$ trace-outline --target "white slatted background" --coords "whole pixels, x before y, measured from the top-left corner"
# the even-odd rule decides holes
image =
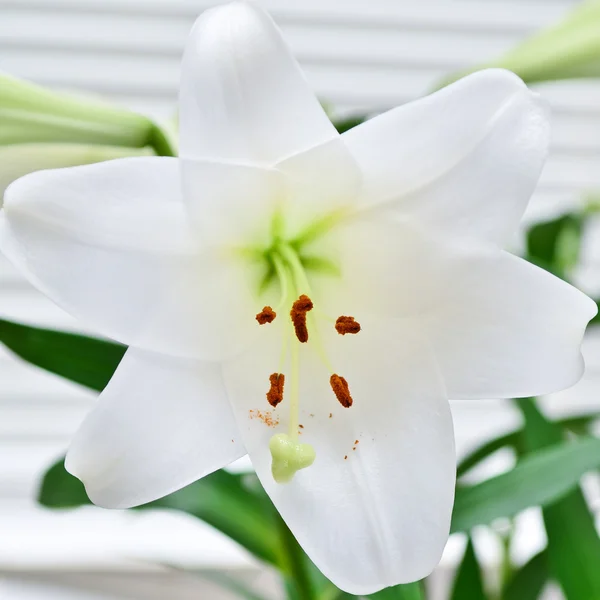
[[[494,58],[540,28],[559,20],[577,2],[566,0],[430,0],[418,3],[407,0],[265,0],[264,4],[279,22],[319,96],[341,115],[359,111],[378,112],[423,95],[449,73]],[[180,56],[187,33],[196,15],[214,2],[203,0],[0,0],[0,69],[60,89],[84,90],[158,117],[168,118],[175,108]],[[63,552],[65,563],[79,555],[94,560],[81,529],[87,516],[74,527],[64,518],[58,526],[55,516],[33,511],[30,502],[40,470],[66,447],[69,438],[94,399],[91,393],[20,363],[0,349],[0,564],[26,565],[31,559],[31,550],[46,530],[54,536],[59,526],[73,552]],[[552,104],[554,116],[551,154],[528,216],[530,220],[579,201],[583,193],[600,187],[600,81],[572,81],[537,86]],[[0,259],[0,315],[53,326],[75,328],[74,322],[25,284],[6,262]],[[458,446],[463,450],[491,431],[512,427],[519,419],[503,402],[489,402],[481,404],[459,403],[455,406]],[[590,339],[585,349],[590,368],[585,380],[572,390],[547,401],[554,413],[600,405],[600,344]],[[21,542],[21,556],[3,536],[4,525],[18,537],[20,518],[35,518],[39,535]],[[129,531],[131,538],[111,550],[118,562],[117,554],[138,553],[143,535]],[[582,283],[595,287],[595,261],[590,259]],[[119,526],[126,527],[129,519],[120,514]],[[49,560],[41,554],[32,562]]]

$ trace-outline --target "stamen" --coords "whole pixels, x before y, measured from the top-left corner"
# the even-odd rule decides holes
[[[285,379],[285,375],[282,373],[274,373],[269,376],[270,384],[270,388],[266,395],[267,400],[271,406],[275,407],[283,400],[283,396]]]
[[[274,310],[269,306],[265,306],[261,312],[256,315],[256,319],[260,325],[267,324],[265,323],[270,323],[276,318],[276,314]]]
[[[306,313],[313,309],[313,304],[311,300],[308,296],[303,294],[293,304],[290,313],[291,319],[293,323],[297,339],[302,343],[306,343],[308,340],[308,334]]]
[[[354,317],[350,316],[341,316],[336,319],[335,327],[336,331],[341,335],[350,334],[357,334],[361,329],[361,325],[356,321]]]
[[[348,384],[345,378],[340,376],[336,374],[332,374],[330,378],[330,384],[335,395],[338,400],[343,407],[347,408],[352,406],[353,400],[350,394]]]

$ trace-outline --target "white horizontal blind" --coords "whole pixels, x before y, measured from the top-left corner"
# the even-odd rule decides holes
[[[356,112],[378,112],[424,95],[449,73],[494,58],[540,28],[559,20],[576,3],[566,0],[430,0],[418,3],[407,0],[264,0],[281,26],[319,96],[340,115]],[[58,89],[76,90],[95,94],[157,117],[168,118],[175,109],[180,56],[188,30],[199,12],[215,2],[200,0],[0,0],[0,69]],[[3,349],[0,353],[0,501],[17,502],[32,495],[38,474],[46,463],[65,448],[71,434],[91,404],[93,394],[15,360]],[[584,191],[600,186],[600,81],[574,81],[538,86],[554,109],[552,151],[532,207],[531,216],[576,202]],[[6,262],[0,258],[0,315],[60,327],[77,328],[77,324],[24,283]],[[478,404],[459,403],[456,407],[458,448],[464,448],[489,431],[514,425],[518,418],[501,402]],[[598,359],[584,382],[567,396],[582,404],[593,403],[600,374]],[[563,396],[557,396],[553,402],[558,406]]]

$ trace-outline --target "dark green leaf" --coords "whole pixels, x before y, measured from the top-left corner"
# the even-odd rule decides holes
[[[270,511],[266,509],[262,499],[244,485],[244,476],[232,474],[222,470],[214,473],[166,497],[142,506],[138,510],[164,508],[182,511],[197,517],[214,527],[244,547],[257,557],[265,561],[279,566],[281,561],[280,540]],[[39,496],[39,502],[47,507],[60,508],[73,507],[90,503],[82,484],[65,470],[62,460],[48,470],[43,480]]]
[[[355,115],[342,119],[332,122],[340,134],[343,133],[364,122],[368,118],[364,115]]]
[[[97,391],[101,391],[109,381],[123,356],[126,347],[116,343],[75,334],[35,327],[0,319],[0,342],[4,343],[10,350],[25,360],[39,367]]]
[[[541,450],[523,459],[510,471],[476,485],[457,488],[452,524],[452,531],[468,531],[473,527],[480,524],[487,524],[499,517],[510,517],[530,506],[545,505],[559,499],[576,486],[581,476],[588,471],[600,466],[600,440],[590,437],[571,442],[558,444],[547,449]]]
[[[583,223],[583,216],[576,214],[567,214],[555,219],[537,224],[531,227],[527,233],[527,259],[540,266],[563,277],[576,265],[578,261]]]
[[[510,447],[514,449],[519,450],[523,434],[523,430],[518,430],[487,441],[464,457],[459,464],[457,470],[457,477],[460,477],[495,452],[505,447]],[[600,413],[596,412],[584,414],[559,420],[555,422],[561,427],[580,434],[588,432],[590,423],[600,418]]]
[[[515,572],[503,591],[502,596],[503,600],[537,600],[540,596],[543,589],[550,577],[548,571],[547,558],[545,550],[535,556],[521,568]]]
[[[519,439],[520,431],[516,431],[488,441],[465,456],[458,465],[457,470],[457,478],[461,476],[492,454],[505,447],[514,447]]]
[[[550,573],[560,584],[568,600],[600,598],[600,541],[595,526],[594,519],[588,508],[581,490],[577,487],[565,497],[543,508],[543,514],[548,540],[547,556]],[[524,399],[517,402],[525,418],[524,437],[526,448],[531,452],[553,445],[562,440],[563,432],[557,425],[547,420],[541,413],[532,399]]]
[[[414,583],[399,585],[392,587],[386,588],[376,593],[367,597],[376,600],[423,600],[422,584],[419,582],[414,582]]]
[[[90,502],[84,487],[80,480],[69,474],[64,467],[64,460],[60,460],[48,469],[44,475],[38,495],[38,501],[43,505],[55,508],[71,508],[83,505],[90,504]]]
[[[591,320],[589,324],[590,325],[596,325],[600,324],[600,300],[596,299],[595,301],[598,308],[598,312]]]
[[[469,538],[462,561],[455,577],[451,600],[486,600],[482,577],[480,569],[471,538]]]

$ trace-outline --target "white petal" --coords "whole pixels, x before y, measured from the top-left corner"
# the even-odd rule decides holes
[[[272,242],[275,215],[282,230],[278,233],[289,239],[294,237],[326,215],[340,214],[355,207],[360,189],[360,174],[357,166],[339,137],[330,141],[295,155],[278,163],[272,168],[230,162],[187,159],[181,159],[181,167],[185,202],[204,243],[230,244],[235,247],[268,247]]]
[[[417,322],[428,339],[437,358],[450,399],[532,396],[557,391],[573,384],[582,376],[583,368],[580,346],[587,323],[597,312],[595,303],[572,286],[521,259],[492,246],[448,239],[399,222],[364,221],[348,227],[340,241],[342,279],[325,281],[319,291],[330,312],[335,304],[348,314],[359,316],[365,311],[410,319]]]
[[[233,351],[255,327],[256,306],[248,280],[253,274],[247,264],[212,252],[200,255],[189,231],[185,207],[181,198],[179,169],[177,159],[155,157],[117,160],[88,166],[33,173],[13,183],[5,194],[5,206],[0,219],[0,248],[34,284],[62,307],[88,326],[124,343],[172,354],[214,359]]]
[[[488,70],[473,74],[425,98],[390,111],[347,132],[343,138],[362,170],[365,181],[364,200],[366,206],[388,210],[393,214],[435,227],[459,237],[466,236],[503,243],[514,233],[537,182],[547,151],[549,132],[548,110],[538,94],[533,94],[516,75],[504,70]]]
[[[102,394],[95,409],[89,414],[74,437],[66,459],[66,469],[85,483],[88,495],[94,503],[107,508],[125,508],[143,504],[173,492],[243,456],[245,451],[226,397],[220,367],[214,364],[150,353],[131,348],[127,352],[114,376]]]
[[[498,251],[467,257],[439,273],[439,303],[428,313],[423,315],[423,320],[447,386],[449,396],[456,399],[537,396],[567,388],[579,380],[585,370],[580,348],[587,323],[597,312],[595,303],[575,288],[530,263],[504,252]]]
[[[277,210],[281,210],[286,201],[287,193],[286,183],[282,174],[274,169],[231,163],[189,159],[181,159],[181,170],[185,202],[194,221],[195,226],[203,242],[252,247],[268,247],[274,216]]]
[[[337,138],[280,162],[276,166],[283,176],[286,184],[288,202],[285,209],[286,227],[286,235],[292,238],[321,219],[350,212],[356,207],[361,187],[361,175],[358,166],[340,138]]]
[[[337,133],[310,88],[277,27],[267,13],[252,3],[240,1],[208,10],[198,19],[190,35],[183,59],[180,95],[180,153],[182,157],[231,160],[271,166],[281,159],[336,137]]]
[[[449,407],[433,358],[421,339],[402,321],[361,320],[363,330],[356,336],[327,335],[327,351],[336,371],[348,380],[354,403],[350,409],[341,407],[329,386],[330,371],[319,361],[311,340],[300,348],[300,442],[313,445],[317,454],[313,465],[298,472],[289,484],[278,484],[273,481],[268,443],[273,433],[286,433],[293,386],[288,368],[283,402],[272,411],[265,401],[269,374],[278,369],[280,348],[274,346],[270,352],[255,351],[224,367],[225,381],[245,445],[265,489],[305,551],[328,578],[340,588],[354,594],[367,594],[394,584],[418,580],[430,573],[438,562],[447,539],[453,502],[455,471],[453,433]]]
[[[137,149],[122,147],[65,143],[23,143],[0,146],[0,162],[2,166],[0,170],[0,208],[2,204],[2,197],[7,186],[16,179],[31,172],[43,169],[66,167],[93,163],[128,156],[135,154],[146,155],[152,152],[146,149]]]

